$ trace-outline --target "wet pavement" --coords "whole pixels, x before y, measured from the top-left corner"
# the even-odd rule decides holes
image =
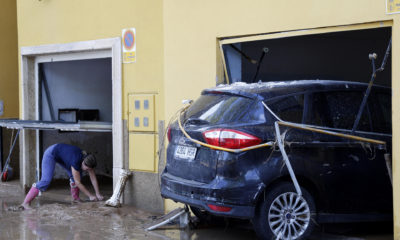
[[[32,205],[33,209],[22,211],[12,211],[13,207],[17,206],[24,200],[17,181],[9,183],[0,183],[0,239],[109,239],[189,239],[193,240],[202,239],[257,239],[251,228],[251,224],[244,221],[231,221],[219,226],[211,226],[197,225],[195,230],[179,230],[176,225],[168,225],[163,230],[146,231],[145,226],[152,222],[158,215],[142,211],[129,206],[124,206],[120,208],[113,208],[104,206],[104,202],[93,202],[71,203],[68,187],[60,187],[52,189],[35,199]],[[380,240],[393,239],[390,226],[368,227],[363,225],[355,227],[346,226],[327,231],[317,231],[310,239],[325,239]],[[105,196],[110,197],[111,193],[106,191]]]

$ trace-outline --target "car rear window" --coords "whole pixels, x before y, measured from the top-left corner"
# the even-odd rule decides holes
[[[199,123],[209,124],[242,123],[256,123],[265,122],[265,117],[263,105],[258,101],[244,97],[220,94],[206,94],[200,96],[200,98],[195,101],[185,113],[183,121],[192,120],[197,121]]]

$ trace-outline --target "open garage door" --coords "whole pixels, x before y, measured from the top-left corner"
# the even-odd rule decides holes
[[[229,84],[239,82],[249,83],[268,82],[280,82],[285,85],[285,81],[308,80],[330,80],[351,82],[372,83],[383,86],[388,91],[383,95],[378,90],[369,92],[367,83],[364,90],[352,91],[347,85],[342,93],[325,88],[322,94],[304,89],[304,99],[300,95],[283,98],[278,95],[267,100],[266,105],[276,103],[284,114],[283,121],[294,122],[316,126],[320,128],[350,133],[358,136],[367,135],[372,139],[382,139],[388,144],[386,149],[373,148],[374,155],[367,157],[362,161],[351,159],[359,151],[361,157],[365,152],[364,146],[359,144],[350,150],[351,154],[339,156],[341,148],[322,147],[308,156],[322,154],[321,160],[325,160],[332,156],[337,156],[330,162],[321,164],[335,165],[338,173],[327,186],[338,200],[332,203],[326,199],[334,199],[330,196],[321,198],[318,204],[323,210],[319,216],[320,221],[331,221],[336,217],[342,221],[361,221],[367,218],[360,216],[368,211],[392,213],[392,187],[389,176],[391,172],[385,164],[386,156],[390,156],[392,141],[391,91],[392,75],[391,57],[388,57],[384,70],[372,77],[375,68],[380,68],[385,56],[390,56],[390,46],[392,30],[390,22],[377,23],[316,29],[257,35],[245,37],[220,39],[220,43],[225,69],[225,83]],[[296,152],[295,142],[312,149],[312,144],[321,142],[313,137],[309,139],[303,138],[291,142],[287,147],[291,152],[289,157],[295,159],[303,154],[303,149]],[[337,111],[343,105],[354,106],[353,110],[347,107],[341,112],[350,118],[343,119],[340,113],[329,119],[337,121],[337,125],[319,121]],[[380,220],[392,220],[391,214],[385,214]],[[359,119],[364,119],[366,128],[359,125]],[[333,140],[329,142],[339,147],[340,141]],[[290,139],[291,132],[287,130],[284,135]],[[251,87],[264,86],[270,86],[267,84],[255,84]],[[375,220],[379,218],[372,214],[368,217]],[[243,84],[235,84],[240,88]],[[353,168],[345,168],[352,164]]]
[[[88,41],[21,47],[20,120],[10,120],[1,122],[1,126],[17,129],[26,129],[20,132],[19,140],[20,152],[20,183],[27,190],[40,176],[40,162],[44,151],[51,145],[57,143],[65,143],[77,146],[96,155],[98,166],[96,173],[101,173],[110,179],[114,176],[118,176],[123,164],[123,144],[122,105],[121,38],[107,38]],[[56,172],[56,178],[66,177]],[[117,177],[111,180],[115,185]]]
[[[260,82],[294,80],[313,80],[318,79],[369,82],[371,75],[371,62],[368,57],[368,53],[377,52],[379,64],[382,60],[391,37],[391,30],[390,23],[378,23],[326,28],[257,35],[246,37],[221,39],[220,43],[225,67],[226,83],[241,82]],[[391,63],[389,58],[384,72],[380,73],[375,81],[377,85],[391,86]]]
[[[96,156],[97,162],[96,174],[104,176],[103,180],[112,187],[113,163],[113,124],[112,71],[112,59],[106,51],[100,51],[96,53],[82,54],[75,58],[54,58],[58,56],[36,57],[35,62],[35,83],[29,90],[35,94],[30,97],[29,106],[36,106],[30,110],[30,118],[21,120],[0,120],[0,127],[11,129],[18,129],[16,139],[21,130],[28,130],[20,133],[22,139],[27,134],[34,136],[35,142],[33,149],[36,153],[36,167],[35,180],[40,177],[40,168],[42,156],[45,150],[50,146],[57,143],[62,143],[74,145]],[[60,166],[56,166],[54,179],[68,179],[67,175]],[[28,158],[29,163],[33,165],[33,158]]]

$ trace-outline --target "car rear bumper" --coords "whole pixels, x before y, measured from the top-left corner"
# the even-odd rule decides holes
[[[262,186],[259,184],[242,186],[235,186],[228,181],[220,179],[207,184],[192,181],[179,178],[167,173],[163,173],[161,180],[161,193],[162,197],[203,209],[215,215],[238,218],[244,218],[248,219],[253,218],[255,209],[255,199],[259,190]],[[225,212],[215,211],[209,208],[208,204],[226,207],[230,207],[231,211]],[[232,188],[228,186],[232,184]]]

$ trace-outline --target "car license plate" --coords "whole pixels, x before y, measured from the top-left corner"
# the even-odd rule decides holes
[[[178,146],[175,151],[175,157],[182,159],[191,160],[193,160],[194,159],[196,154],[197,148],[193,147],[183,146]]]

